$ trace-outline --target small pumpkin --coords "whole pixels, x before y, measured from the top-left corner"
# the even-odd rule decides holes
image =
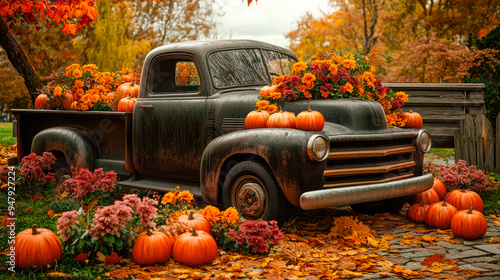
[[[125,75],[122,75],[121,77],[123,81],[123,82],[127,83],[125,82],[134,82],[135,79],[134,74],[129,74]]]
[[[137,100],[136,98],[126,97],[121,99],[120,99],[119,103],[118,101],[117,111],[122,112],[133,112],[134,106],[135,105]]]
[[[451,220],[453,216],[457,213],[457,209],[453,205],[449,204],[445,201],[434,203],[428,208],[425,218],[425,224],[431,227],[441,229],[450,229],[451,225]]]
[[[414,128],[418,129],[422,128],[423,122],[423,120],[420,114],[416,112],[414,112],[410,110],[410,112],[403,113],[407,116],[407,122],[406,126],[409,128]]]
[[[141,233],[137,238],[133,246],[132,254],[134,261],[141,265],[145,265],[162,264],[166,263],[170,259],[172,252],[173,246],[175,242],[175,238],[171,237],[164,233],[159,231],[152,231],[148,227],[147,231]]]
[[[66,92],[64,95],[63,103],[63,107],[68,110],[71,110],[71,105],[74,101],[74,98],[72,93]]]
[[[459,210],[466,210],[472,207],[475,211],[483,212],[483,202],[480,196],[476,192],[468,190],[462,189],[458,190],[458,189],[449,192],[445,197],[444,200],[449,203],[455,206]]]
[[[432,189],[437,193],[440,201],[443,200],[446,195],[446,189],[443,183],[438,178],[434,178]]]
[[[173,249],[173,257],[178,263],[193,266],[210,263],[217,258],[217,245],[215,239],[209,234],[201,230],[197,230],[193,227],[193,232],[186,232],[180,235],[175,241]]]
[[[33,227],[22,231],[17,234],[15,238],[15,260],[16,266],[22,269],[35,266],[35,265],[40,268],[45,268],[49,265],[54,265],[55,261],[60,262],[62,258],[62,246],[60,241],[56,234],[48,229],[42,228],[38,228],[35,223]]]
[[[320,112],[311,110],[310,106],[308,104],[308,110],[299,113],[296,118],[296,128],[299,129],[307,131],[319,131],[323,130],[325,123],[324,117],[323,116]]]
[[[132,83],[124,83],[118,86],[116,90],[114,91],[118,94],[125,97],[129,96],[137,98],[138,96],[139,89],[139,85],[136,83],[134,82],[130,82]]]
[[[262,87],[259,94],[262,96],[263,96],[267,98],[270,94],[270,93],[275,91],[276,89],[276,85],[269,85]]]
[[[49,97],[45,94],[39,94],[35,100],[35,109],[48,109],[49,107],[49,103],[48,105],[49,99]]]
[[[182,215],[177,218],[178,223],[185,225],[189,228],[195,227],[198,230],[202,230],[209,234],[211,234],[211,226],[207,219],[202,215],[200,214],[195,214],[193,210],[187,215]]]
[[[486,234],[487,230],[487,222],[484,216],[481,212],[475,210],[474,211],[472,207],[468,210],[461,210],[456,213],[453,217],[451,221],[451,229],[454,235],[462,238],[468,240],[472,240],[477,239],[482,237]]]
[[[266,126],[267,119],[270,117],[270,113],[266,110],[256,110],[249,113],[248,113],[245,119],[245,127],[248,129],[261,128],[265,128]]]
[[[407,218],[415,222],[421,223],[425,222],[425,219],[426,213],[430,205],[421,202],[411,206],[407,211]]]
[[[428,190],[417,194],[413,196],[412,201],[411,201],[413,204],[423,202],[424,204],[428,204],[430,205],[432,204],[440,201],[438,194],[432,189],[432,188]]]
[[[290,112],[285,112],[281,111],[271,115],[268,119],[266,123],[266,127],[269,128],[295,128],[296,120],[294,113]]]

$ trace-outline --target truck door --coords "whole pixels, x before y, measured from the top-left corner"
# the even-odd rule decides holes
[[[186,54],[162,55],[153,61],[148,76],[142,79],[148,83],[142,100],[138,100],[139,106],[136,106],[134,114],[134,131],[133,135],[134,163],[136,169],[139,173],[162,177],[193,180],[199,180],[199,171],[203,147],[204,127],[204,119],[206,108],[207,92],[202,84],[203,78],[199,74],[197,62],[193,56]]]

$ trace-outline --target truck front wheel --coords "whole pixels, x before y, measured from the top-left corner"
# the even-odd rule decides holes
[[[260,219],[267,220],[275,220],[281,223],[285,221],[290,204],[283,194],[270,170],[256,161],[245,161],[237,164],[231,169],[227,175],[223,185],[222,196],[223,208],[235,207],[240,215],[249,220],[256,220]]]

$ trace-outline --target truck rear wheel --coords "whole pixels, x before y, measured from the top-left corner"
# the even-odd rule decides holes
[[[66,180],[72,178],[72,175],[71,168],[66,164],[56,161],[51,166],[52,171],[55,175],[55,181],[58,185],[62,183]]]
[[[351,208],[358,213],[366,214],[385,213],[396,213],[400,211],[404,205],[406,201],[410,198],[406,196],[404,197],[399,197],[380,201],[364,203],[357,204],[351,205]]]
[[[256,161],[245,161],[237,164],[231,169],[227,175],[223,185],[222,196],[223,208],[235,207],[240,215],[249,220],[277,220],[280,224],[285,221],[288,211],[291,206],[282,192],[270,170]]]

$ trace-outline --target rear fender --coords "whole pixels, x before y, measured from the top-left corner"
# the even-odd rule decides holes
[[[94,168],[94,162],[97,157],[98,152],[96,147],[92,143],[96,143],[95,139],[83,130],[65,127],[53,127],[41,131],[33,138],[31,151],[39,155],[49,151],[59,151],[63,153],[69,166],[79,168],[85,168],[92,171]]]

